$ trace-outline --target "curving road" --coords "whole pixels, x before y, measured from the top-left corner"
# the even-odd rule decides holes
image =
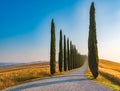
[[[87,63],[86,61],[84,65],[81,69],[74,72],[72,72],[68,74],[54,77],[50,78],[48,78],[41,80],[27,83],[14,87],[11,88],[5,91],[112,91],[112,90],[100,84],[94,82],[86,78],[85,73],[87,67]]]

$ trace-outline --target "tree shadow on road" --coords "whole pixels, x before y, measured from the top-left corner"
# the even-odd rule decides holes
[[[52,81],[48,82],[44,82],[40,83],[42,82],[36,83],[31,84],[18,87],[8,90],[6,91],[17,91],[30,88],[38,87],[50,85],[58,84],[65,83],[70,82],[68,83],[72,82],[76,82],[88,80],[87,78],[81,78],[77,79],[72,79],[64,80]]]
[[[74,77],[72,76],[79,77],[84,77],[86,75],[80,75],[74,74],[76,75],[71,74],[73,75],[67,75],[55,76],[51,78],[57,78],[70,77]],[[51,79],[50,77],[49,79]]]

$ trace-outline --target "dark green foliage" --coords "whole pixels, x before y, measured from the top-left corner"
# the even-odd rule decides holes
[[[69,37],[67,40],[67,58],[68,66],[68,70],[70,70],[70,59],[69,46]]]
[[[64,34],[64,71],[68,70],[67,69],[67,56],[66,53],[67,55],[66,50],[66,36]]]
[[[89,31],[88,46],[88,57],[89,67],[95,79],[98,75],[98,53],[97,44],[96,29],[95,14],[95,10],[94,3],[92,2],[90,10],[90,22]]]
[[[78,52],[75,45],[72,45],[72,69],[78,68],[79,67],[83,65],[84,61],[82,58],[82,57]]]
[[[66,37],[64,34],[64,50],[63,50],[62,39],[62,30],[60,30],[60,34],[59,47],[59,61],[58,59],[59,65],[59,71],[62,72],[63,66],[63,51],[64,51],[64,71],[67,71],[67,69],[70,70],[77,68],[83,65],[84,61],[83,61],[81,56],[78,52],[75,45],[72,44],[72,42],[71,40],[69,44],[69,39],[67,39],[67,49],[66,46]],[[56,70],[55,71],[56,65],[56,45],[55,30],[55,26],[54,21],[52,18],[51,27],[51,42],[50,46],[51,44],[50,53],[50,73],[53,74],[54,74]]]
[[[71,50],[72,42],[70,40],[70,71],[72,68],[72,55]]]
[[[74,48],[74,44],[73,46],[72,42],[70,42],[70,69],[74,69],[75,67],[75,57]]]
[[[60,35],[59,48],[59,71],[62,72],[63,59],[63,54],[62,41],[62,30],[60,30]]]
[[[55,27],[54,20],[52,18],[51,27],[51,42],[50,55],[50,73],[53,74],[55,73],[56,63],[56,42],[55,31]]]
[[[76,60],[77,62],[76,57],[76,48],[74,44],[73,49],[73,60],[74,58],[73,64],[73,68],[76,68]]]
[[[76,63],[75,68],[81,67],[84,63],[84,60],[80,54],[78,53],[77,52],[76,58],[76,62],[75,65]]]
[[[74,61],[74,54],[73,43],[71,46],[71,69],[73,69]]]
[[[68,70],[71,70],[79,67],[83,65],[83,63],[82,65],[83,61],[80,54],[78,52],[75,45],[72,44],[72,41],[70,41],[70,50],[69,57],[68,66]]]

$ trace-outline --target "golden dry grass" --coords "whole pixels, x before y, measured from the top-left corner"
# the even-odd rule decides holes
[[[0,89],[5,89],[3,88],[9,87],[14,85],[19,84],[31,79],[41,78],[50,76],[49,68],[49,64],[48,62],[44,62],[44,63],[31,64],[25,65],[17,66],[2,68],[0,70]]]
[[[104,60],[100,60],[99,66],[99,70],[101,74],[107,78],[112,81],[116,84],[120,84],[120,63],[117,63],[109,61],[105,60],[107,61]]]
[[[0,90],[7,88],[11,86],[12,86],[23,83],[28,82],[33,80],[37,80],[47,77],[55,76],[57,75],[66,74],[66,73],[74,71],[79,69],[79,68],[71,70],[72,71],[63,72],[59,72],[58,69],[58,64],[56,64],[56,73],[53,75],[50,74],[50,69],[49,62],[44,62],[42,63],[37,63],[27,64],[16,66],[7,67],[3,68],[0,68]],[[85,58],[83,55],[83,60],[85,60]]]
[[[101,59],[100,61],[99,59],[99,73],[100,73],[98,77],[96,77],[98,78],[93,80],[99,82],[103,84],[104,84],[104,85],[109,87],[113,89],[115,91],[120,91],[120,63],[113,62],[106,60]],[[91,79],[93,78],[89,69],[88,67],[87,73],[87,77]]]
[[[118,63],[106,60],[101,59],[99,63],[99,67],[102,68],[109,69],[120,72],[120,63]]]
[[[37,80],[47,77],[55,76],[57,75],[66,74],[66,73],[74,71],[74,70],[69,71],[65,72],[59,72],[58,69],[58,63],[56,66],[56,73],[53,75],[50,74],[50,69],[49,62],[45,62],[41,63],[27,64],[26,65],[14,66],[4,68],[0,68],[0,90],[7,88],[11,86],[12,86],[23,83],[28,82],[33,80]],[[77,70],[76,68],[75,70]]]

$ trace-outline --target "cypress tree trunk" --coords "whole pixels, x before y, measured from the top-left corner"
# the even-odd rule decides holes
[[[60,30],[60,35],[59,48],[59,71],[62,72],[63,59],[63,54],[62,41],[62,30]]]
[[[67,62],[66,55],[67,57],[66,52],[66,36],[64,34],[64,71],[68,70],[67,69]]]
[[[95,15],[95,11],[94,2],[92,2],[90,10],[90,22],[89,31],[88,46],[88,59],[90,71],[91,71],[95,79],[98,75],[98,54],[97,43],[96,32],[96,28]]]
[[[69,50],[69,37],[67,40],[67,58],[68,66],[68,70],[70,70],[70,57],[69,53],[70,55]]]
[[[56,44],[55,31],[55,27],[54,20],[52,18],[51,27],[51,42],[50,55],[50,73],[53,74],[55,73],[56,63]]]

